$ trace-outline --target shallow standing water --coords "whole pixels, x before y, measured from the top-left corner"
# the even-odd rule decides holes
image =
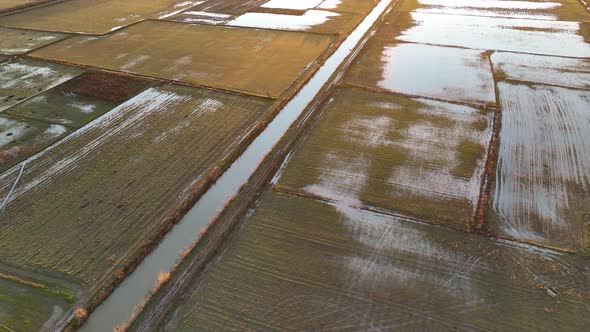
[[[108,331],[127,320],[135,308],[149,293],[155,283],[159,272],[170,270],[180,255],[180,251],[187,247],[199,236],[200,228],[206,225],[211,218],[215,217],[229,199],[236,195],[239,189],[248,179],[260,163],[279,141],[285,133],[334,73],[393,0],[382,0],[346,39],[304,87],[300,91],[281,111],[269,125],[246,150],[187,214],[168,234],[151,254],[147,256],[137,268],[90,316],[82,331]]]

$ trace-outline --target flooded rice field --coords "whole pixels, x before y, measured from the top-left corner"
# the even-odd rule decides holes
[[[527,82],[533,82],[545,84],[581,89],[590,89],[590,59],[557,57],[550,56],[526,54],[503,52],[494,52],[491,59],[494,64],[494,75],[499,78]]]
[[[308,10],[302,15],[294,15],[270,13],[247,13],[238,17],[226,24],[233,26],[274,29],[283,30],[305,31],[317,33],[332,34],[351,31],[360,21],[359,15],[344,13],[343,14],[321,10]]]
[[[345,81],[351,85],[382,89],[407,95],[424,96],[445,100],[457,101],[479,105],[491,105],[495,104],[494,82],[487,53],[477,50],[444,47],[411,43],[401,43],[377,37],[371,40],[356,65],[347,74]],[[380,66],[375,65],[375,58],[380,58]]]
[[[502,125],[496,181],[492,195],[490,220],[494,229],[508,236],[521,240],[543,244],[552,247],[574,250],[590,250],[590,242],[584,230],[585,217],[590,211],[590,141],[585,138],[590,131],[590,92],[538,85],[501,83],[498,85],[502,102]]]
[[[292,156],[277,185],[283,190],[299,192],[330,200],[342,200],[353,206],[361,207],[368,205],[380,208],[402,211],[412,216],[462,229],[475,213],[487,147],[491,137],[492,113],[465,106],[423,99],[416,99],[393,95],[387,95],[354,88],[345,88],[338,91],[327,105],[326,114],[307,137],[301,149]]]
[[[262,0],[0,1],[0,331],[109,331],[119,324],[116,331],[273,330],[585,330],[590,323],[590,39],[590,12],[577,0],[458,0]]]
[[[418,13],[455,15],[492,17],[501,17],[523,19],[550,20],[559,21],[574,21],[581,22],[590,20],[590,19],[578,0],[560,0],[556,1],[534,0],[521,1],[503,0],[457,0],[453,1],[437,0],[414,0],[412,1],[405,1],[398,7],[400,11],[410,11]]]
[[[590,57],[590,26],[588,22],[559,21],[507,18],[503,17],[488,17],[465,15],[458,20],[458,15],[436,14],[417,11],[406,12],[400,11],[390,17],[389,24],[380,33],[381,38],[401,41],[487,50],[491,49],[518,52],[575,57]],[[554,42],[559,39],[559,43]]]

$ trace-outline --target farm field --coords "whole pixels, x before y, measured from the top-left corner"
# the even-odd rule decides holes
[[[99,1],[87,0],[72,0],[70,1],[63,1],[47,6],[43,6],[0,18],[0,25],[25,29],[88,34],[105,34],[125,26],[147,19],[158,19],[192,7],[202,1],[164,0],[128,0],[124,2],[113,0],[103,0]]]
[[[461,105],[384,94],[348,87],[337,91],[326,109],[326,114],[307,137],[301,149],[294,154],[284,171],[277,186],[283,190],[299,192],[332,200],[343,200],[354,206],[361,207],[367,205],[382,209],[401,211],[408,215],[462,229],[471,220],[476,208],[488,144],[491,139],[492,112]]]
[[[68,136],[56,144],[27,160],[26,171],[18,181],[19,185],[2,214],[1,257],[3,263],[34,271],[35,276],[47,273],[63,275],[63,279],[73,279],[85,290],[84,295],[99,299],[108,293],[109,279],[124,277],[124,268],[142,252],[146,251],[150,240],[158,237],[169,228],[191,198],[200,193],[222,170],[240,148],[240,143],[264,119],[269,116],[271,101],[261,100],[173,85],[166,85],[148,89]],[[6,196],[21,173],[21,167],[13,167],[0,176],[2,198]],[[70,117],[76,116],[75,112],[60,108]],[[20,107],[17,111],[27,112],[30,108]],[[166,174],[154,178],[152,174]]]
[[[0,13],[9,12],[15,10],[22,9],[51,2],[55,0],[1,0],[0,3]]]
[[[55,271],[77,279],[87,286],[98,285],[108,270],[115,269],[128,259],[129,252],[137,251],[145,239],[160,233],[177,211],[178,195],[188,196],[212,179],[216,171],[238,146],[235,137],[227,134],[231,132],[240,137],[244,137],[268,109],[268,102],[221,94],[214,94],[185,87],[165,86],[149,89],[86,127],[29,160],[28,171],[19,182],[21,187],[11,196],[11,201],[2,216],[3,224],[0,240],[3,261],[8,264]],[[18,173],[19,167],[2,174],[2,195],[6,194]],[[193,159],[186,158],[188,151],[192,151]],[[152,178],[153,173],[167,175]],[[129,156],[121,163],[120,155]],[[232,120],[220,121],[230,115]],[[153,206],[154,199],[162,203]],[[182,186],[182,191],[173,190]],[[43,200],[50,195],[52,200]],[[174,144],[180,140],[185,144]]]
[[[67,34],[43,32],[19,29],[6,28],[0,27],[0,34],[3,38],[0,41],[0,53],[7,55],[17,55],[26,53],[32,50],[49,44],[63,39],[68,37]]]
[[[469,330],[584,331],[590,323],[590,195],[589,135],[590,131],[589,12],[577,1],[459,1],[401,0],[377,27],[349,67],[342,68],[337,82],[319,103],[309,106],[307,127],[300,124],[289,148],[275,148],[283,164],[266,166],[270,174],[259,172],[260,182],[230,203],[193,251],[133,323],[132,331],[252,330]],[[209,260],[198,250],[221,236],[221,225],[235,225]]]
[[[4,142],[0,162],[0,170],[4,171],[54,143],[68,134],[81,127],[139,93],[156,82],[140,78],[133,78],[97,71],[86,71],[81,74],[43,92],[38,91],[50,86],[33,85],[43,82],[45,65],[37,61],[34,71],[39,71],[39,77],[31,76],[27,78],[22,77],[29,75],[31,69],[20,63],[7,63],[7,67],[13,66],[21,71],[12,76],[18,76],[17,80],[8,82],[15,82],[32,83],[33,89],[28,91],[25,86],[20,86],[14,89],[19,97],[10,98],[17,104],[5,110],[0,117],[2,131],[10,138]],[[57,79],[71,78],[57,72]],[[75,70],[76,74],[80,72],[78,68],[69,67],[62,67],[68,70]],[[35,96],[22,95],[21,92],[30,92]]]
[[[17,327],[25,331],[31,331],[39,329],[39,327],[48,328],[59,319],[62,313],[66,311],[71,304],[71,299],[67,293],[58,293],[49,288],[43,288],[44,285],[39,284],[35,285],[25,285],[19,281],[18,282],[0,278],[0,290],[2,307],[0,305],[0,329],[10,331]]]
[[[373,8],[378,1],[321,1],[308,8],[291,10],[280,2],[273,8],[261,8],[266,1],[125,1],[70,1],[30,2],[31,8],[15,8],[25,2],[0,1],[0,44],[0,330],[29,331],[43,330],[56,331],[77,329],[173,227],[265,127]],[[268,23],[259,28],[228,24],[232,20],[248,13],[284,15],[289,23],[277,28]],[[196,14],[211,20],[199,22],[177,18]],[[319,10],[323,19],[305,21]],[[214,18],[228,17],[222,27]],[[274,16],[262,20],[272,22]]]
[[[238,29],[223,27],[183,24],[161,21],[146,21],[104,37],[75,37],[31,53],[33,57],[113,70],[236,91],[261,96],[276,98],[287,89],[304,69],[318,58],[335,39],[330,36],[272,31]],[[256,77],[249,74],[256,69]]]
[[[349,207],[342,201],[330,203],[271,190],[263,194],[255,212],[244,223],[244,228],[223,247],[223,258],[194,281],[192,291],[181,296],[181,304],[175,307],[157,329],[167,331],[217,330],[222,329],[322,330],[409,329],[484,329],[509,330],[517,326],[525,330],[553,329],[582,330],[588,323],[588,287],[586,269],[587,261],[578,260],[566,254],[545,253],[447,229],[418,223],[406,219]],[[551,296],[552,292],[559,292],[559,301]]]

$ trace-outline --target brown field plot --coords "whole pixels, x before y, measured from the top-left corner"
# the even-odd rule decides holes
[[[37,30],[91,34],[105,34],[115,29],[146,19],[155,19],[192,7],[200,1],[168,0],[127,0],[123,1],[113,0],[71,0],[28,10],[0,18],[0,24],[5,26]]]
[[[105,37],[75,37],[34,52],[32,56],[82,65],[115,70],[231,90],[262,96],[277,97],[290,87],[300,74],[322,55],[333,41],[335,37],[292,32],[270,31],[211,26],[202,26],[160,21],[147,21]]]

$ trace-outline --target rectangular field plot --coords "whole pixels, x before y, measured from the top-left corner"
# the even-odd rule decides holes
[[[590,89],[590,59],[585,59],[545,56],[504,52],[494,52],[490,58],[494,66],[494,75],[499,79],[507,79],[548,84],[575,88]]]
[[[296,152],[279,180],[279,187],[358,206],[367,205],[395,211],[413,217],[462,229],[471,218],[477,205],[480,187],[480,180],[491,134],[492,118],[490,113],[469,107],[433,101],[381,94],[355,89],[347,88],[339,91],[329,105],[324,116],[311,131],[300,149]]]
[[[435,14],[418,12],[402,12],[395,12],[387,18],[387,24],[383,25],[377,34],[379,38],[419,43],[463,47],[484,50],[498,50],[571,57],[590,57],[590,37],[587,32],[590,28],[590,22],[555,21],[460,15]],[[559,39],[559,43],[554,42]]]
[[[68,80],[84,72],[83,69],[52,63],[28,59],[19,59],[17,60],[0,63],[0,112],[20,102]]]
[[[29,10],[0,18],[0,24],[11,27],[50,31],[92,34],[106,34],[113,30],[147,19],[155,19],[164,17],[189,8],[202,1],[166,0],[127,0],[123,1],[113,0],[70,0]]]
[[[360,23],[361,18],[359,15],[347,13],[339,13],[323,10],[308,10],[301,15],[251,12],[242,15],[227,23],[227,25],[234,26],[258,28],[283,30],[302,31],[326,34],[341,34],[352,31],[357,24]]]
[[[0,331],[49,331],[51,324],[58,320],[62,315],[71,305],[68,298],[53,292],[54,290],[47,288],[41,288],[45,285],[36,285],[36,287],[12,280],[4,279],[5,275],[0,275]]]
[[[413,11],[421,13],[475,16],[505,17],[512,18],[547,20],[576,21],[590,21],[590,16],[577,0],[553,0],[549,1],[541,0],[529,0],[523,1],[501,0],[496,1],[482,0],[456,0],[452,1],[440,0],[404,0],[401,6],[396,7],[400,11]]]
[[[357,61],[346,74],[345,80],[350,84],[384,89],[395,92],[418,96],[423,96],[468,103],[494,105],[496,102],[493,76],[488,57],[480,51],[446,47],[406,43],[399,43],[377,38],[373,38],[365,47]]]
[[[434,331],[459,330],[547,330],[583,330],[590,322],[589,308],[590,292],[585,266],[589,262],[566,255],[529,250],[493,241],[487,238],[365,211],[272,192],[262,194],[260,204],[236,234],[226,242],[215,262],[196,279],[164,319],[162,326],[151,329],[175,331],[220,330],[366,331],[373,330]]]
[[[23,54],[46,45],[65,38],[69,36],[65,34],[42,32],[0,27],[0,50],[0,54],[13,55]]]
[[[590,230],[584,223],[590,223],[590,141],[587,136],[590,131],[590,92],[537,85],[519,85],[500,83],[499,87],[503,113],[498,165],[490,207],[490,227],[499,235],[546,246],[579,251],[590,250]]]
[[[6,208],[0,216],[0,262],[23,268],[64,274],[81,281],[93,290],[114,279],[118,269],[137,258],[138,252],[165,231],[172,221],[183,214],[187,200],[198,197],[206,187],[235,157],[246,137],[268,113],[269,101],[186,87],[167,85],[162,87],[150,88],[30,159]],[[0,197],[5,197],[18,176],[19,168],[13,168],[0,176]]]
[[[116,70],[248,93],[261,96],[277,97],[289,87],[309,65],[322,55],[333,41],[335,37],[300,33],[211,26],[202,26],[160,21],[149,21],[140,23],[108,36],[96,38],[79,37],[66,40],[33,53],[37,57],[46,58],[95,67]]]

